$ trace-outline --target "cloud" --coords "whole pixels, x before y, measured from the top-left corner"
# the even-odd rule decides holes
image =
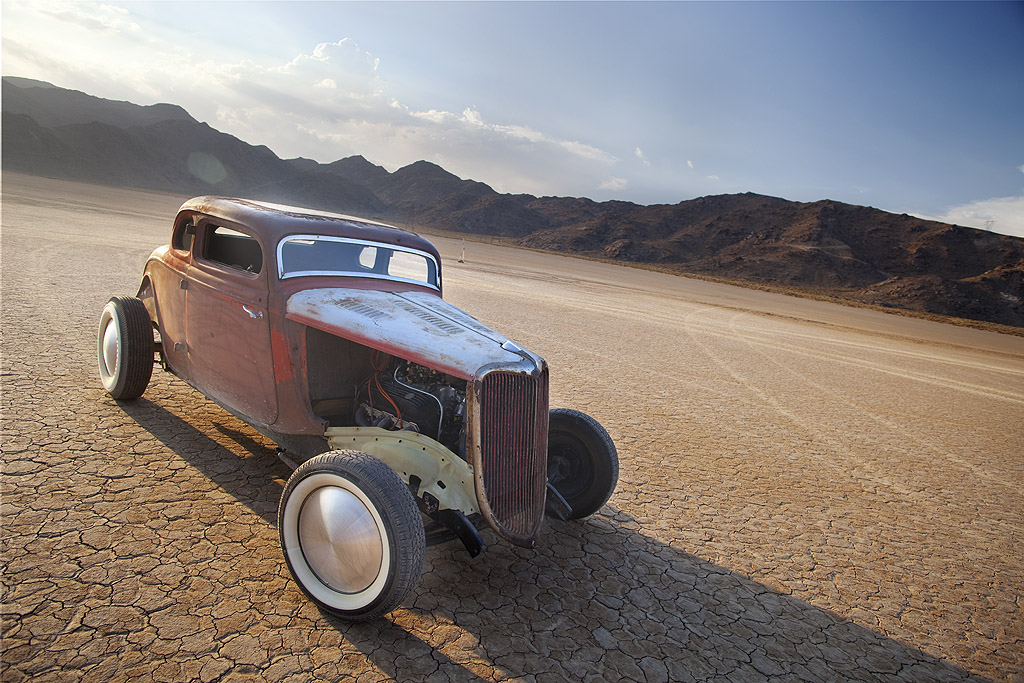
[[[646,157],[644,153],[640,147],[636,147],[634,153],[637,158],[642,162],[644,166],[648,167],[650,166],[650,162]]]
[[[1024,237],[1024,195],[1020,196],[985,199],[954,207],[939,216],[928,216],[916,214],[923,218],[970,227],[985,229],[994,232],[1013,236]]]
[[[688,167],[691,169],[695,168],[694,167],[693,163],[691,160],[687,160],[686,162]]]
[[[91,3],[86,5],[74,2],[51,2],[37,4],[37,11],[44,16],[91,31],[99,31],[111,35],[141,30],[139,24],[132,20],[127,9],[103,3]]]
[[[626,179],[614,177],[610,177],[604,181],[599,185],[599,189],[610,191],[618,191],[628,187],[628,182]]]
[[[248,141],[265,144],[284,157],[302,156],[327,162],[358,153],[392,170],[420,159],[441,163],[454,174],[487,182],[501,192],[592,195],[599,189],[618,189],[618,184],[608,185],[608,173],[619,161],[616,157],[584,141],[563,139],[523,125],[492,121],[474,106],[466,107],[459,113],[438,109],[413,110],[390,93],[378,74],[380,60],[359,48],[352,40],[318,44],[311,54],[298,56],[284,65],[267,67],[250,61],[232,65],[207,64],[206,68],[219,92],[230,94],[214,114],[217,126]]]
[[[716,182],[720,180],[720,177],[716,175],[709,175],[707,176],[706,176],[708,180]]]
[[[468,108],[464,110],[461,119],[471,126],[484,127],[485,125],[482,117],[478,111],[472,108]]]
[[[1020,237],[1024,237],[1024,190],[1018,196],[987,198],[952,207],[939,215],[932,215],[921,213],[910,213],[921,218],[952,224],[988,230],[996,233]],[[1016,168],[1024,174],[1024,163]]]

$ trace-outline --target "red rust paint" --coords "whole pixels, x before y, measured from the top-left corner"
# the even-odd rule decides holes
[[[295,378],[295,373],[291,358],[291,354],[289,348],[288,338],[282,330],[276,326],[272,326],[270,331],[274,373],[276,383],[290,382]]]

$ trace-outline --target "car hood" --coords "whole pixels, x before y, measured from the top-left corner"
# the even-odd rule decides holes
[[[464,379],[477,379],[491,369],[503,369],[534,374],[545,367],[545,361],[434,294],[423,292],[392,292],[338,288],[301,290],[287,299],[285,310],[286,318]]]

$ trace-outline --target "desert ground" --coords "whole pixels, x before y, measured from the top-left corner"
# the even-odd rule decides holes
[[[118,404],[105,395],[97,377],[95,333],[101,307],[112,294],[135,294],[146,256],[166,240],[181,197],[84,185],[6,173],[2,180],[2,631],[0,678],[51,680],[250,680],[471,681],[1024,680],[1024,338],[565,257],[466,242],[466,263],[457,263],[462,241],[442,239],[446,299],[545,357],[552,368],[552,404],[588,411],[606,426],[620,450],[621,480],[608,505],[588,521],[548,522],[537,550],[516,549],[486,532],[487,548],[474,560],[457,543],[428,548],[423,580],[402,607],[376,623],[350,624],[325,616],[304,598],[286,570],[275,529],[278,498],[290,469],[275,457],[273,444],[169,374],[158,371],[141,400]]]

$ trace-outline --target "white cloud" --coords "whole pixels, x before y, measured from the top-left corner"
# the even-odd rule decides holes
[[[606,153],[597,147],[576,141],[557,141],[558,147],[574,155],[593,162],[610,165],[619,161],[615,157]]]
[[[484,123],[480,113],[474,109],[468,108],[463,111],[461,120],[470,125],[474,126],[483,127]]]
[[[720,177],[716,175],[709,175],[708,174],[707,179],[711,181],[716,181],[716,182],[720,180]]]
[[[636,157],[642,162],[644,166],[648,167],[650,166],[650,162],[646,157],[644,153],[640,147],[636,147],[634,152]]]
[[[979,200],[952,207],[939,215],[928,215],[921,213],[912,213],[918,217],[958,225],[977,228],[1011,236],[1024,237],[1024,190],[1019,196],[999,197]],[[1024,164],[1017,169],[1024,174]]]
[[[598,148],[578,140],[560,139],[522,125],[493,122],[475,107],[467,107],[460,113],[436,109],[413,111],[388,91],[378,74],[380,61],[347,39],[332,43],[321,43],[308,55],[300,55],[280,67],[266,67],[252,62],[224,65],[204,63],[203,70],[210,75],[208,88],[222,94],[214,125],[253,144],[265,144],[283,157],[301,156],[327,162],[358,153],[392,170],[423,158],[438,163],[459,176],[487,182],[500,192],[526,192],[536,194],[593,195],[596,189],[615,190],[625,186],[606,181],[608,173],[619,159]]]
[[[628,186],[628,181],[622,178],[612,177],[607,179],[599,185],[599,189],[609,191],[618,191],[623,189]]]
[[[56,2],[39,3],[36,7],[39,13],[65,23],[70,24],[91,31],[101,31],[109,36],[127,32],[139,31],[141,27],[131,19],[127,9],[103,3],[95,3],[83,4],[76,2],[60,1]]]
[[[438,124],[442,123],[447,119],[453,118],[453,115],[448,112],[440,111],[432,109],[424,112],[409,112],[409,115],[418,118]],[[392,107],[401,109],[403,107],[396,101],[392,101]]]
[[[694,167],[693,163],[691,160],[687,160],[686,162],[688,167],[691,169],[695,168]]]
[[[945,213],[939,216],[921,216],[921,217],[964,226],[984,229],[1003,234],[1024,237],[1024,195],[1020,196],[986,199],[951,208]]]

